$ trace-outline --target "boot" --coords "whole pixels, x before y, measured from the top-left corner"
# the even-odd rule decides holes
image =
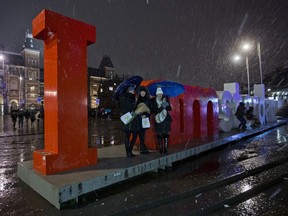
[[[168,139],[170,138],[166,137],[164,139],[164,148],[163,153],[167,154],[168,152],[167,153],[168,146],[168,142],[169,140]]]
[[[157,136],[159,148],[160,155],[161,154],[163,153],[163,140],[162,136]]]
[[[146,155],[150,153],[144,143],[140,143],[140,154]]]
[[[126,157],[131,158],[135,156],[132,152],[132,150],[130,148],[130,140],[127,138],[125,138],[125,143]]]

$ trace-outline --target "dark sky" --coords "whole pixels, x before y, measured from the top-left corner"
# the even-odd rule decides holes
[[[256,42],[261,42],[263,73],[272,72],[277,66],[288,67],[288,0],[282,0],[80,0],[0,0],[0,44],[4,42],[5,50],[20,53],[26,30],[31,30],[31,24],[34,17],[43,9],[48,9],[64,15],[97,26],[97,42],[88,48],[88,66],[98,67],[102,58],[106,53],[110,56],[118,74],[135,74],[140,75],[147,79],[155,79],[160,78],[172,80],[185,84],[196,85],[204,87],[213,87],[217,90],[221,90],[224,82],[247,82],[245,61],[236,64],[231,61],[232,55],[237,52],[242,41],[247,40],[254,42],[254,49],[249,53],[251,83],[260,83],[259,67],[256,48]]]

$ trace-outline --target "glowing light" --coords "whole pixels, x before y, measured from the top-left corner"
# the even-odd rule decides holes
[[[241,56],[237,54],[233,56],[233,61],[238,62],[241,60]]]
[[[45,95],[50,96],[57,96],[57,91],[45,91]]]

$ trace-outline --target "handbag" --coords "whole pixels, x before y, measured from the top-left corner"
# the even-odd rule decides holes
[[[142,118],[142,128],[150,128],[150,122],[148,117],[144,117],[146,118]]]
[[[163,109],[160,113],[156,114],[155,117],[156,123],[160,123],[164,121],[167,115],[167,110],[165,109]]]
[[[126,125],[127,124],[131,121],[133,117],[130,112],[127,112],[127,113],[121,116],[120,118],[122,122]]]

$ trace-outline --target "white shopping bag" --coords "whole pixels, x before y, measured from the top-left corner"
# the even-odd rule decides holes
[[[150,128],[150,122],[148,117],[144,117],[146,118],[142,118],[142,128]]]
[[[120,117],[121,121],[125,124],[127,124],[131,121],[132,117],[131,113],[129,112],[127,112],[127,113],[123,115]]]

